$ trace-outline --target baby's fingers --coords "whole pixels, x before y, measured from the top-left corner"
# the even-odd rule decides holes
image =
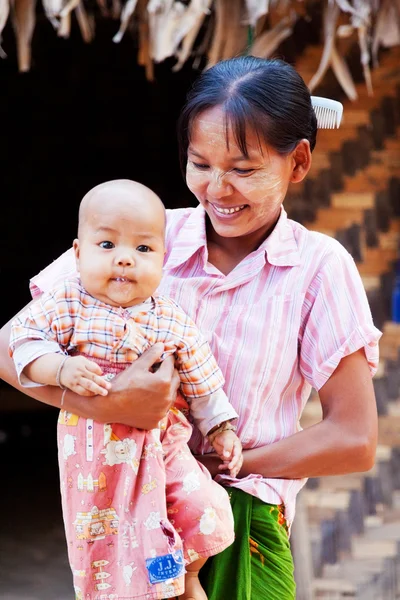
[[[107,392],[111,387],[111,383],[101,376],[102,371],[98,365],[90,361],[87,361],[89,364],[85,365],[85,369],[81,375],[81,384],[83,380],[91,381],[96,384],[97,388],[101,388],[103,391],[99,392],[95,392],[106,396],[105,390]],[[96,369],[91,369],[88,365],[95,365]],[[97,368],[100,372],[100,374],[95,374],[98,373]],[[87,389],[86,385],[82,386]]]
[[[78,385],[73,386],[72,385],[71,390],[81,396],[90,397],[92,397],[96,395],[98,395],[94,393],[89,391],[84,387],[83,386],[78,384]]]
[[[228,468],[232,469],[233,468],[237,465],[242,458],[242,448],[241,444],[239,440],[235,440],[233,447],[232,452],[230,456],[230,460],[228,464]]]
[[[93,376],[93,378],[87,378],[85,377],[81,378],[79,384],[82,388],[91,393],[90,395],[99,395],[106,396],[108,393],[108,389],[110,385],[109,383],[104,381],[101,377]]]
[[[96,363],[93,361],[86,359],[84,364],[85,370],[90,372],[91,373],[101,376],[102,374],[102,370],[100,366]]]

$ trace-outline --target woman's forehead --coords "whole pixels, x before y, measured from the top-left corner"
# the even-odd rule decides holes
[[[267,145],[260,134],[252,127],[249,124],[245,126],[242,136],[244,143],[240,144],[239,141],[238,128],[221,107],[216,107],[201,113],[194,119],[190,130],[189,143],[189,151],[194,151],[201,146],[214,147],[235,156],[245,158],[249,155],[256,154],[264,155]]]

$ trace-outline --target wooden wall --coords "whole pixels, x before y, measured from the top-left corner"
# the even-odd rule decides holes
[[[357,85],[358,99],[354,104],[345,100],[331,77],[320,93],[340,97],[344,104],[344,120],[340,130],[319,132],[311,175],[302,187],[293,186],[286,204],[289,214],[311,229],[324,232],[337,238],[354,257],[366,288],[376,325],[383,330],[380,367],[374,382],[379,414],[379,442],[376,465],[369,473],[310,480],[299,498],[298,518],[295,522],[292,541],[297,565],[298,600],[308,600],[312,598],[359,598],[363,600],[395,600],[400,593],[400,325],[391,322],[391,301],[395,264],[399,256],[400,209],[400,47],[382,54],[379,67],[373,70],[374,96],[370,98],[362,81]],[[320,47],[307,47],[296,66],[307,81],[315,70],[320,54]],[[307,406],[302,421],[304,427],[319,421],[322,413],[315,393]]]

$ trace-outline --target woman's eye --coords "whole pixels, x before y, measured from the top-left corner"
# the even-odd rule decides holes
[[[110,249],[114,248],[114,244],[112,242],[108,241],[102,241],[104,242],[100,242],[99,246],[104,249]]]
[[[197,169],[201,170],[205,170],[209,168],[209,165],[205,164],[192,162],[193,166]]]
[[[253,169],[240,169],[236,168],[235,171],[237,174],[242,175],[247,175],[253,172],[255,170]]]
[[[140,245],[137,247],[137,251],[144,253],[146,253],[151,252],[151,248],[149,246],[145,245]]]

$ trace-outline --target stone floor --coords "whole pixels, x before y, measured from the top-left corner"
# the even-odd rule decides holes
[[[61,513],[56,451],[56,424],[57,412],[51,409],[41,410],[3,412],[4,403],[0,401],[0,471],[1,475],[0,512],[1,517],[0,538],[0,598],[7,600],[73,600],[74,596],[67,558]],[[1,388],[0,400],[4,399],[4,388]]]

